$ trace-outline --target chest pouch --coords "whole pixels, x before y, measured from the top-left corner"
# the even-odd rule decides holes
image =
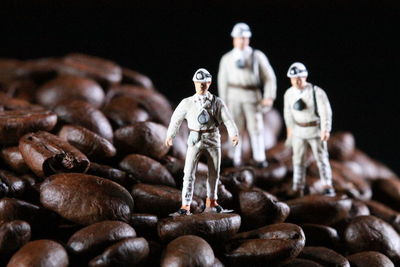
[[[301,98],[295,102],[293,106],[293,109],[300,111],[304,110],[306,108],[306,104]]]
[[[204,109],[202,109],[202,110],[198,116],[197,119],[199,123],[203,125],[208,123],[210,119],[210,116],[208,112]]]

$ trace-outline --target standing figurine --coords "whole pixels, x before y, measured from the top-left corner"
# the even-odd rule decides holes
[[[170,216],[190,215],[190,205],[192,200],[195,178],[195,174],[200,156],[203,154],[207,157],[208,168],[207,191],[206,207],[204,211],[218,213],[229,212],[221,207],[217,202],[217,187],[220,173],[221,153],[220,135],[218,127],[223,122],[235,147],[239,143],[238,130],[226,106],[222,100],[208,92],[212,78],[211,74],[205,69],[201,68],[196,71],[193,78],[196,94],[182,100],[173,113],[168,129],[165,145],[170,147],[173,143],[173,139],[177,134],[184,119],[186,118],[190,132],[188,139],[188,147],[185,161],[182,196],[182,207]]]
[[[305,164],[305,155],[308,145],[310,146],[319,170],[320,178],[324,184],[324,194],[334,196],[335,192],[332,185],[332,173],[329,161],[327,146],[327,141],[330,135],[332,120],[332,111],[329,101],[325,92],[320,88],[307,82],[308,72],[306,68],[302,63],[296,62],[291,65],[286,76],[290,78],[292,86],[286,92],[284,96],[284,118],[287,129],[287,138],[286,143],[292,146],[293,150],[293,178],[292,193],[296,196],[304,196],[306,167]]]
[[[265,144],[263,134],[264,123],[263,119],[262,112],[271,108],[276,97],[276,78],[273,70],[267,58],[264,53],[249,46],[250,38],[252,34],[248,25],[244,23],[237,23],[230,34],[233,39],[233,49],[224,55],[221,59],[219,68],[218,79],[219,96],[227,105],[232,114],[241,134],[246,126],[250,139],[253,159],[257,167],[267,167],[265,151]],[[239,166],[242,162],[242,147],[239,145],[229,151],[229,156],[234,166]],[[263,88],[264,93],[262,97],[261,90]]]

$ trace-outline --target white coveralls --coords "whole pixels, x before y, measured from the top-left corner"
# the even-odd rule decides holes
[[[275,74],[267,58],[263,52],[248,47],[242,51],[236,48],[227,53],[221,58],[218,75],[218,81],[219,95],[226,103],[238,127],[240,133],[244,131],[245,125],[249,134],[252,150],[253,159],[258,162],[262,162],[266,160],[265,151],[265,145],[263,137],[263,128],[264,126],[260,102],[262,98],[260,89],[264,89],[264,98],[276,99],[276,79]],[[237,166],[241,164],[241,145],[240,144],[233,148],[229,152],[229,156],[233,159],[234,165]],[[238,60],[244,61],[244,68],[239,68],[237,64]]]
[[[318,167],[320,175],[320,179],[328,186],[332,186],[332,173],[330,165],[326,141],[321,141],[320,136],[321,131],[331,132],[332,116],[332,112],[330,104],[326,94],[321,88],[314,86],[315,90],[315,95],[319,117],[315,113],[315,109],[312,85],[309,82],[303,90],[292,87],[287,90],[284,96],[284,118],[287,128],[292,128],[292,140],[291,140],[293,151],[293,189],[304,189],[305,183],[305,155],[308,144],[310,146]],[[305,104],[304,110],[296,110],[295,104],[300,98]],[[311,122],[319,121],[319,125],[315,126],[305,126],[303,125]]]
[[[174,138],[178,132],[182,122],[186,118],[190,131],[188,142],[188,147],[185,162],[182,195],[182,205],[190,205],[192,200],[195,178],[195,174],[200,156],[204,153],[207,157],[208,169],[207,192],[207,197],[211,199],[217,200],[217,185],[219,180],[220,170],[221,155],[220,134],[218,128],[218,123],[224,123],[230,137],[238,136],[238,130],[224,102],[219,98],[207,92],[204,98],[196,94],[182,100],[175,110],[171,118],[167,133],[167,137]],[[204,109],[210,114],[210,120],[205,124],[199,123],[198,116]],[[215,108],[212,107],[213,98],[215,98]],[[214,116],[211,115],[215,112]]]

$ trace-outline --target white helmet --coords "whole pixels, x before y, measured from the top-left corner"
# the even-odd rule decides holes
[[[300,77],[306,77],[308,76],[308,72],[304,64],[303,64],[299,62],[294,62],[289,68],[287,73],[287,77],[291,78]]]
[[[246,23],[237,23],[233,28],[232,32],[231,33],[231,37],[233,38],[237,37],[241,37],[250,38],[252,35],[250,28]]]
[[[212,76],[206,69],[202,68],[199,68],[195,73],[192,80],[195,82],[211,82],[212,80]]]

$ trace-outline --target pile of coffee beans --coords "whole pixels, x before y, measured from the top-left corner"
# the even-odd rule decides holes
[[[181,190],[188,129],[184,122],[171,150],[164,145],[167,127],[174,108],[168,99],[155,89],[151,80],[143,74],[120,66],[106,59],[76,53],[60,58],[48,58],[24,61],[12,59],[0,59],[0,266],[60,266],[202,266],[206,267],[229,266],[400,266],[400,180],[392,171],[357,148],[354,136],[348,132],[334,132],[328,144],[336,197],[323,196],[323,185],[319,179],[318,169],[310,152],[307,156],[307,195],[295,199],[290,193],[292,172],[291,151],[278,137],[283,126],[282,116],[274,109],[264,114],[267,157],[270,165],[266,168],[257,168],[252,166],[248,135],[242,134],[244,166],[237,168],[223,166],[218,187],[219,202],[224,208],[235,210],[228,214],[202,213],[206,196],[207,166],[201,158],[196,174],[195,193],[191,206],[192,216],[169,217],[181,206]],[[223,156],[225,160],[230,142],[225,129],[221,126]]]

